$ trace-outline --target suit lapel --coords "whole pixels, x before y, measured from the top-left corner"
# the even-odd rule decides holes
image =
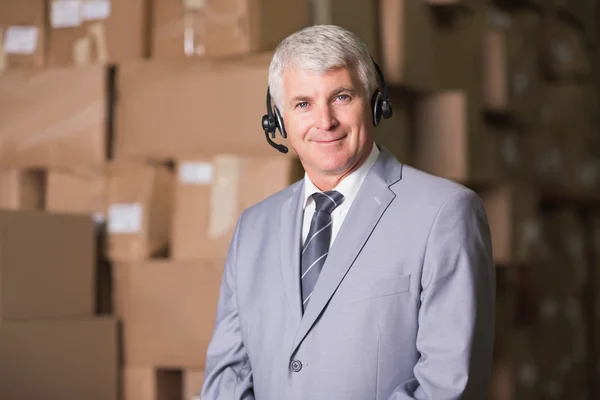
[[[390,190],[389,185],[400,178],[401,165],[392,158],[395,164],[390,162],[391,156],[382,149],[382,154],[365,179],[355,199],[331,248],[316,285],[308,307],[302,318],[290,353],[293,354],[313,325],[333,295],[352,265],[386,209],[396,195]],[[391,166],[393,171],[384,171]],[[393,180],[394,172],[397,177]]]
[[[300,291],[300,243],[303,216],[301,210],[301,201],[303,197],[304,187],[303,183],[296,186],[293,195],[288,198],[282,205],[279,231],[280,243],[280,259],[281,271],[285,288],[285,292],[295,326],[299,326],[302,313]]]

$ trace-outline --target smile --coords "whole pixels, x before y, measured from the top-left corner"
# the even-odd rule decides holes
[[[327,140],[314,140],[319,144],[330,144],[338,142],[344,139],[347,136],[341,136],[343,137]]]

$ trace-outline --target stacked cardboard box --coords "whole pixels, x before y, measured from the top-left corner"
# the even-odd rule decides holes
[[[2,264],[3,275],[0,351],[6,365],[0,376],[0,398],[76,397],[141,399],[190,398],[201,390],[206,346],[210,339],[224,259],[235,222],[243,209],[284,187],[300,176],[296,157],[271,157],[257,122],[263,113],[269,52],[286,35],[309,24],[309,5],[303,0],[288,5],[277,1],[228,1],[30,0],[0,3],[0,153],[0,202],[10,217],[32,209],[44,218],[56,219],[53,233],[44,230],[54,254],[38,253],[55,262],[45,266],[38,260],[7,260],[20,265]],[[77,255],[88,250],[90,259],[74,273],[64,270],[61,255]],[[248,94],[243,100],[247,118],[239,118],[240,110],[230,103],[231,93]],[[38,302],[59,314],[25,315]],[[71,218],[87,221],[88,232],[69,231]],[[115,316],[122,322],[123,342],[117,342]],[[234,56],[247,61],[216,62],[208,58]],[[27,221],[16,223],[25,233],[38,228]],[[25,322],[12,322],[16,310],[23,310]],[[265,56],[248,57],[249,53],[267,51]],[[40,283],[24,282],[35,275]],[[96,313],[111,315],[101,321]],[[48,291],[56,291],[59,304]],[[76,385],[64,380],[77,377]],[[89,238],[88,247],[77,246]],[[38,318],[57,318],[43,323]],[[30,256],[38,250],[29,247]],[[64,265],[75,268],[75,261]]]
[[[94,224],[90,217],[35,211],[1,210],[0,215],[0,331],[0,357],[3,361],[0,370],[0,398],[36,399],[45,397],[60,398],[91,397],[97,399],[118,399],[119,365],[118,327],[116,318],[96,316],[95,235]]]

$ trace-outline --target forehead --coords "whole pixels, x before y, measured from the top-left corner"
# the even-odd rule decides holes
[[[337,89],[341,86],[350,87],[354,89],[358,89],[357,80],[354,73],[348,67],[341,67],[332,69],[325,71],[315,71],[303,69],[297,67],[293,67],[283,72],[283,79],[284,91],[287,97],[294,96],[301,92],[306,92],[307,96],[311,92],[325,92]]]

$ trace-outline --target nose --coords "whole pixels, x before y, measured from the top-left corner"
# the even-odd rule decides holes
[[[325,104],[318,108],[318,114],[316,117],[316,124],[319,129],[324,131],[328,131],[336,127],[338,123],[334,113],[330,104]]]

